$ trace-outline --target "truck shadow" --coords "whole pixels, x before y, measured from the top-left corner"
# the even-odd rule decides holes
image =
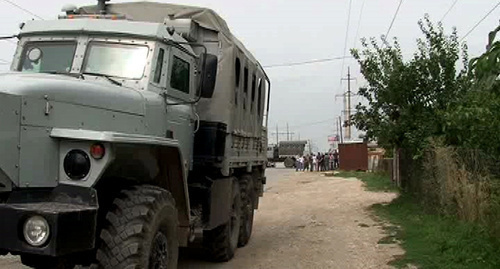
[[[216,263],[207,261],[206,254],[201,246],[200,247],[184,248],[179,248],[179,260],[178,269],[210,268],[219,268],[225,263]]]

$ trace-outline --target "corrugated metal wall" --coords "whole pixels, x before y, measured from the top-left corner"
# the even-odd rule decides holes
[[[366,143],[349,143],[347,144],[339,144],[339,162],[340,170],[349,171],[355,171],[359,170],[366,171],[368,170],[368,147]]]

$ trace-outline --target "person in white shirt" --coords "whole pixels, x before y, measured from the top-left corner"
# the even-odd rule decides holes
[[[313,155],[313,170],[312,168],[313,172],[315,168],[316,170],[317,164],[317,156],[315,155]]]
[[[299,171],[303,171],[304,169],[304,160],[303,156],[300,156],[299,159]]]
[[[299,158],[300,160],[300,156],[296,155],[298,156],[295,156],[295,166],[297,172],[299,169],[300,163]]]

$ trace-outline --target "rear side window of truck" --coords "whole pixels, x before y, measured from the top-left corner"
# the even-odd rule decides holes
[[[173,58],[170,85],[172,88],[188,94],[190,90],[190,64],[186,61],[174,56]]]

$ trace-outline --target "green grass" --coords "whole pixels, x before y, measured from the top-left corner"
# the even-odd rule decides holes
[[[416,200],[403,195],[387,205],[374,205],[373,209],[377,215],[389,221],[394,225],[390,234],[395,240],[402,242],[402,246],[406,251],[406,255],[398,258],[392,264],[403,269],[407,264],[413,264],[422,269],[477,269],[500,268],[500,241],[492,237],[485,228],[475,224],[465,223],[451,217],[446,217],[426,213]]]
[[[354,177],[359,179],[366,184],[364,185],[368,191],[383,192],[394,192],[398,191],[397,187],[391,182],[389,174],[379,173],[355,172],[341,171],[334,176],[348,178]]]
[[[421,269],[500,269],[500,240],[489,233],[487,228],[480,225],[460,221],[453,217],[449,217],[427,212],[434,212],[430,210],[426,210],[417,199],[406,194],[402,194],[388,205],[376,204],[372,208],[376,215],[385,220],[383,226],[386,236],[380,240],[378,244],[391,244],[400,242],[407,254],[396,257],[391,264],[399,268],[405,268],[407,264],[412,264]],[[345,177],[355,177],[364,182],[367,190],[372,191],[398,191],[387,175],[375,173],[355,172],[340,172],[334,176]]]

